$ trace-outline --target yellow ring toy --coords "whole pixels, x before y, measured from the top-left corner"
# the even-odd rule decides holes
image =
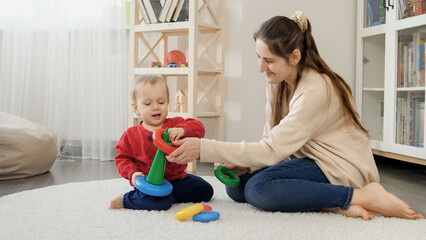
[[[176,219],[181,221],[193,216],[203,211],[204,209],[204,205],[200,203],[187,207],[182,209],[175,213],[175,217]]]

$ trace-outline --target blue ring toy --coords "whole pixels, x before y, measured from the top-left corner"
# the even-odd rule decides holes
[[[214,211],[204,211],[200,213],[195,215],[192,217],[193,221],[202,222],[206,222],[215,221],[219,219],[220,215],[218,212]]]
[[[152,184],[147,181],[146,180],[147,175],[142,177],[138,177],[135,181],[135,188],[144,193],[149,195],[154,196],[160,197],[167,196],[173,191],[173,187],[171,183],[168,181],[164,179],[163,184],[159,185]]]

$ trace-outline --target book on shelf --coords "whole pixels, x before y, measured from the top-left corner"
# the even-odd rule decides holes
[[[408,83],[409,79],[408,77],[409,69],[408,71],[409,63],[409,54],[408,48],[410,44],[411,43],[407,43],[403,45],[403,53],[402,51],[403,57],[403,71],[402,75],[403,79],[402,78],[402,83],[401,87],[408,87]]]
[[[414,45],[414,52],[415,50],[414,57],[415,61],[414,62],[415,64],[416,86],[425,86],[425,53],[426,33],[426,29],[422,29],[422,30],[415,33],[414,33],[413,37]]]
[[[172,18],[173,15],[179,2],[179,0],[172,0],[172,3],[171,4],[165,20],[167,22],[171,22]]]
[[[401,144],[401,135],[402,129],[401,131],[402,121],[401,117],[402,118],[401,114],[402,110],[402,98],[398,97],[397,100],[396,120],[395,134],[396,138],[395,141],[397,144]]]
[[[157,23],[172,22],[183,21],[187,21],[189,18],[188,8],[189,6],[189,0],[137,0],[138,4],[144,20],[146,24]]]
[[[151,23],[157,23],[159,22],[158,18],[160,15],[162,8],[162,6],[160,0],[142,0],[144,8],[146,9],[147,13],[148,16]]]
[[[425,55],[426,33],[426,28],[422,28],[412,34],[408,35],[400,35],[398,39],[398,72],[397,77],[398,75],[397,87],[421,87],[425,86]]]
[[[161,22],[165,22],[166,20],[166,18],[170,9],[171,3],[172,5],[173,0],[165,0],[163,5],[162,6],[161,11],[158,17],[158,21]]]
[[[398,47],[397,51],[398,56],[397,63],[398,69],[397,67],[398,72],[397,77],[398,75],[398,83],[397,87],[401,88],[402,87],[406,87],[407,74],[407,70],[406,69],[408,66],[408,46],[412,40],[412,36],[410,35],[400,35],[398,38]]]
[[[415,111],[415,115],[414,128],[418,130],[414,132],[414,140],[415,146],[420,147],[424,147],[424,141],[425,135],[424,137],[425,117],[425,100],[424,98],[422,99],[417,99],[414,101]]]
[[[189,0],[180,0],[177,6],[175,13],[173,14],[172,21],[178,22],[181,21],[187,21],[189,18]]]
[[[400,96],[397,98],[396,131],[396,143],[410,146],[423,147],[424,145],[424,130],[425,120],[424,107],[425,97],[424,92],[408,92],[406,96]]]
[[[424,40],[418,46],[418,54],[419,52],[417,63],[418,61],[417,80],[417,85],[420,86],[425,86],[426,76],[425,65],[426,45],[426,41]]]
[[[413,64],[412,65],[412,79],[411,79],[413,83],[412,86],[417,87],[424,86],[424,81],[421,80],[425,77],[420,75],[423,73],[424,76],[424,43],[426,38],[426,28],[422,28],[417,31],[413,33],[413,37],[412,48],[413,48],[412,57]],[[421,68],[423,68],[423,71],[421,71]]]
[[[173,13],[171,20],[172,22],[176,22],[179,15],[182,9],[183,5],[185,1],[186,0],[178,0],[178,2],[176,6],[176,8]]]
[[[411,17],[421,15],[426,13],[426,0],[398,0],[398,8],[399,10],[398,15],[398,19],[402,19]]]
[[[377,26],[386,22],[386,10],[384,7],[384,1],[386,0],[367,0],[367,2],[365,12],[366,12],[365,17],[366,15],[365,23],[365,27]]]
[[[413,0],[398,0],[402,3],[399,4],[402,6],[402,18],[406,18],[414,16],[414,4]]]
[[[413,5],[414,16],[422,15],[422,14],[426,13],[426,0],[414,0],[414,7]]]
[[[398,12],[398,18],[396,19],[402,19],[402,16],[405,8],[403,2],[403,0],[398,0],[398,8],[397,6]]]
[[[139,6],[139,8],[143,18],[143,20],[146,24],[150,24],[151,23],[146,10],[142,2],[142,0],[138,0],[137,2]]]
[[[413,129],[413,145],[417,147],[423,147],[424,145],[424,128],[425,124],[424,113],[424,106],[425,100],[424,95],[423,97],[415,98],[413,100]]]

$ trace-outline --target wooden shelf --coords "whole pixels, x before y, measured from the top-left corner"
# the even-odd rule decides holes
[[[173,76],[188,75],[189,71],[188,72],[188,68],[135,68],[134,70],[134,74],[159,74],[169,76]]]
[[[135,68],[134,70],[134,74],[159,74],[167,76],[177,76],[188,75],[189,73],[189,68]],[[201,69],[197,71],[200,76],[209,76],[221,73],[223,72],[221,70],[211,69]]]
[[[134,26],[134,32],[155,32],[166,33],[169,35],[175,35],[188,34],[190,27],[190,22],[186,21],[184,22],[163,23],[151,24],[143,24]],[[212,24],[198,24],[198,28],[201,33],[212,32],[217,31],[222,29],[220,26]]]
[[[145,24],[142,17],[139,13],[139,7],[135,0],[131,2],[131,17],[130,32],[129,81],[133,81],[134,75],[145,74],[159,74],[166,77],[180,76],[185,77],[186,83],[181,81],[173,82],[178,90],[186,92],[188,113],[169,112],[168,118],[179,116],[185,118],[209,118],[215,120],[214,138],[220,140],[222,136],[223,127],[222,112],[223,62],[223,26],[225,7],[225,0],[207,1],[189,1],[189,21],[167,23]],[[170,68],[166,67],[156,68],[151,68],[151,62],[159,62],[164,63],[171,46],[170,42],[176,39],[184,41],[177,41],[178,47],[186,51],[186,58],[189,66],[185,68]],[[137,124],[137,117],[130,111],[129,116],[129,125]],[[188,171],[196,171],[196,161],[188,166]],[[181,46],[187,40],[187,47]],[[170,99],[174,99],[174,93],[171,93]],[[174,105],[169,108],[173,109]]]

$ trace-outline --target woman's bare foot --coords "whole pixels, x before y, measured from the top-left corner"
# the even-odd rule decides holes
[[[408,204],[387,191],[378,183],[373,182],[360,189],[355,189],[352,200],[351,205],[358,205],[362,208],[366,210],[378,213],[384,216],[390,217],[394,217],[410,219],[423,219],[424,217],[420,214],[416,213]]]
[[[121,195],[117,197],[111,201],[109,206],[108,208],[109,210],[114,209],[119,209],[124,208],[123,203],[123,196],[125,195]]]
[[[344,215],[348,217],[358,218],[362,218],[364,220],[370,220],[374,218],[375,217],[366,210],[360,206],[358,205],[352,205],[346,210],[344,210],[338,207],[334,208],[327,208],[323,210],[327,211],[332,212]]]

